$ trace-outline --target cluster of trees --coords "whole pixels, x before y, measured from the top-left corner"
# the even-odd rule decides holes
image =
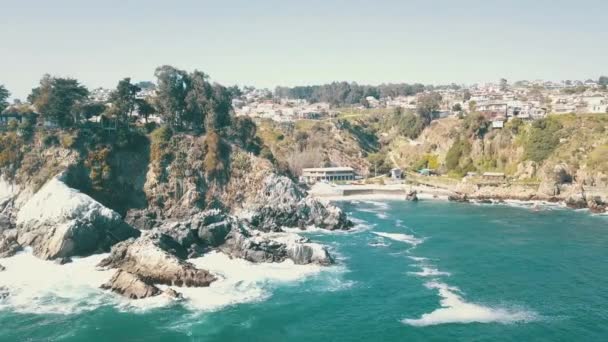
[[[155,74],[157,81],[157,97],[153,99],[144,99],[138,96],[142,89],[155,86],[150,82],[134,84],[129,77],[119,81],[116,88],[111,94],[108,103],[93,102],[89,100],[89,91],[75,79],[56,77],[46,75],[42,78],[38,87],[34,88],[27,100],[34,105],[38,112],[44,119],[52,122],[63,128],[74,127],[84,119],[103,114],[104,117],[115,121],[118,130],[129,125],[135,113],[147,120],[149,116],[157,112],[174,131],[188,130],[200,133],[210,130],[220,129],[230,124],[231,100],[239,92],[238,88],[227,88],[217,84],[210,84],[208,75],[200,71],[189,72],[165,65],[156,69]],[[2,96],[0,91],[0,101]]]
[[[62,127],[71,127],[78,123],[82,117],[83,113],[83,105],[87,102],[89,91],[75,79],[52,77],[46,74],[41,80],[39,86],[33,89],[31,93],[28,97],[28,101],[34,105],[40,115]]]
[[[6,89],[4,85],[0,85],[0,113],[1,113],[9,106],[8,99],[10,96],[10,92]]]
[[[327,102],[334,106],[365,104],[365,97],[372,96],[376,98],[404,96],[414,95],[422,92],[427,89],[424,85],[419,83],[413,84],[402,83],[394,84],[383,84],[378,86],[360,85],[356,83],[340,82],[333,82],[333,83],[321,85],[288,87],[277,87],[274,93],[275,97],[281,98],[304,99],[310,102]]]
[[[559,145],[560,137],[559,131],[564,127],[556,118],[550,117],[534,121],[529,132],[524,144],[525,150],[525,155],[526,159],[540,162],[546,159],[555,149]]]
[[[415,113],[405,111],[401,108],[397,108],[385,123],[386,128],[395,128],[398,134],[405,136],[411,139],[417,138],[420,134],[430,123],[439,109],[442,99],[441,95],[438,93],[432,92],[419,96]]]
[[[157,81],[157,93],[156,104],[163,119],[176,130],[184,129],[199,132],[215,130],[228,126],[231,120],[231,99],[238,94],[238,88],[227,88],[216,83],[212,84],[209,81],[209,76],[203,72],[195,70],[191,73],[166,65],[156,69],[155,74]]]

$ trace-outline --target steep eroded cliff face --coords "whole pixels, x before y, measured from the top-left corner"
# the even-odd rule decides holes
[[[170,137],[160,146],[154,144],[127,149],[105,144],[88,146],[65,147],[31,144],[23,146],[20,157],[0,179],[0,256],[8,257],[29,246],[39,258],[70,262],[71,256],[83,256],[112,250],[112,255],[99,266],[118,269],[116,275],[104,287],[133,299],[162,294],[156,284],[183,286],[207,286],[216,279],[213,275],[188,263],[187,259],[215,250],[254,262],[279,262],[289,259],[298,264],[318,263],[325,266],[334,262],[326,248],[294,234],[282,232],[282,227],[305,228],[313,224],[326,229],[347,229],[352,225],[340,209],[312,198],[288,177],[278,175],[273,163],[224,140],[215,143],[223,145],[223,150],[211,159],[212,150],[206,137],[181,134]]]

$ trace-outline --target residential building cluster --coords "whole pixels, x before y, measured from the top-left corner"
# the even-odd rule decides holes
[[[608,113],[608,91],[595,82],[589,81],[569,81],[559,82],[537,81],[520,81],[513,84],[499,83],[477,84],[465,87],[442,87],[431,90],[441,95],[441,104],[436,116],[440,118],[449,116],[464,115],[471,112],[479,112],[493,122],[494,127],[498,128],[502,127],[502,123],[510,118],[518,117],[524,120],[533,120],[542,118],[549,114],[599,114]],[[232,101],[236,114],[256,118],[265,118],[277,121],[292,121],[300,119],[321,119],[338,115],[341,108],[332,108],[329,103],[310,103],[302,99],[274,98],[269,90],[251,89],[239,98]],[[361,110],[381,108],[415,110],[421,97],[431,91],[427,91],[416,95],[378,98],[367,96],[361,104],[352,108]]]

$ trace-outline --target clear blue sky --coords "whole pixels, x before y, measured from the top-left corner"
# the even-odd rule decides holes
[[[114,87],[118,79],[129,76],[136,80],[152,80],[155,67],[166,63],[185,69],[198,69],[207,72],[215,80],[225,84],[248,84],[263,87],[320,83],[342,80],[373,84],[385,82],[460,83],[489,82],[504,77],[510,80],[543,78],[551,80],[596,78],[601,74],[608,74],[608,0],[510,0],[344,1],[332,0],[280,1],[258,0],[199,1],[57,0],[0,0],[0,40],[0,84],[5,84],[15,97],[24,98],[44,73],[75,77],[90,87]]]

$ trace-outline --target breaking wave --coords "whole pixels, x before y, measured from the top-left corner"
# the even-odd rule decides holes
[[[65,265],[59,265],[52,261],[41,260],[32,255],[31,251],[25,251],[10,258],[0,259],[6,269],[0,278],[0,289],[8,292],[8,296],[0,301],[0,310],[8,310],[24,313],[49,314],[76,314],[93,310],[102,306],[112,306],[122,311],[143,311],[177,304],[176,300],[163,295],[139,300],[130,300],[108,291],[103,290],[99,287],[111,278],[115,270],[98,270],[94,267],[108,254],[101,254],[83,258],[73,258],[73,262]],[[280,263],[267,263],[255,264],[241,259],[231,258],[220,252],[211,252],[200,258],[188,260],[198,267],[209,270],[220,278],[208,287],[199,288],[171,287],[184,295],[184,300],[179,302],[185,307],[194,311],[212,311],[240,303],[261,301],[270,297],[274,288],[279,285],[297,282],[310,277],[319,277],[319,282],[328,286],[319,285],[318,291],[331,291],[352,286],[352,284],[341,284],[342,280],[337,273],[344,272],[344,266],[295,265],[291,260]],[[168,286],[158,285],[162,290]]]
[[[425,284],[428,289],[436,289],[441,299],[440,303],[441,307],[416,319],[404,319],[401,323],[420,327],[452,323],[506,323],[527,322],[536,319],[536,313],[523,310],[513,310],[502,308],[494,308],[467,302],[459,295],[459,289],[437,281],[432,281]]]
[[[408,272],[408,274],[414,275],[422,277],[427,277],[444,276],[448,276],[452,275],[448,272],[440,271],[438,269],[430,267],[425,266],[421,266],[421,271],[417,272]]]
[[[371,233],[391,240],[396,241],[407,243],[411,245],[415,246],[424,242],[424,239],[415,237],[411,235],[399,233],[374,232]]]

